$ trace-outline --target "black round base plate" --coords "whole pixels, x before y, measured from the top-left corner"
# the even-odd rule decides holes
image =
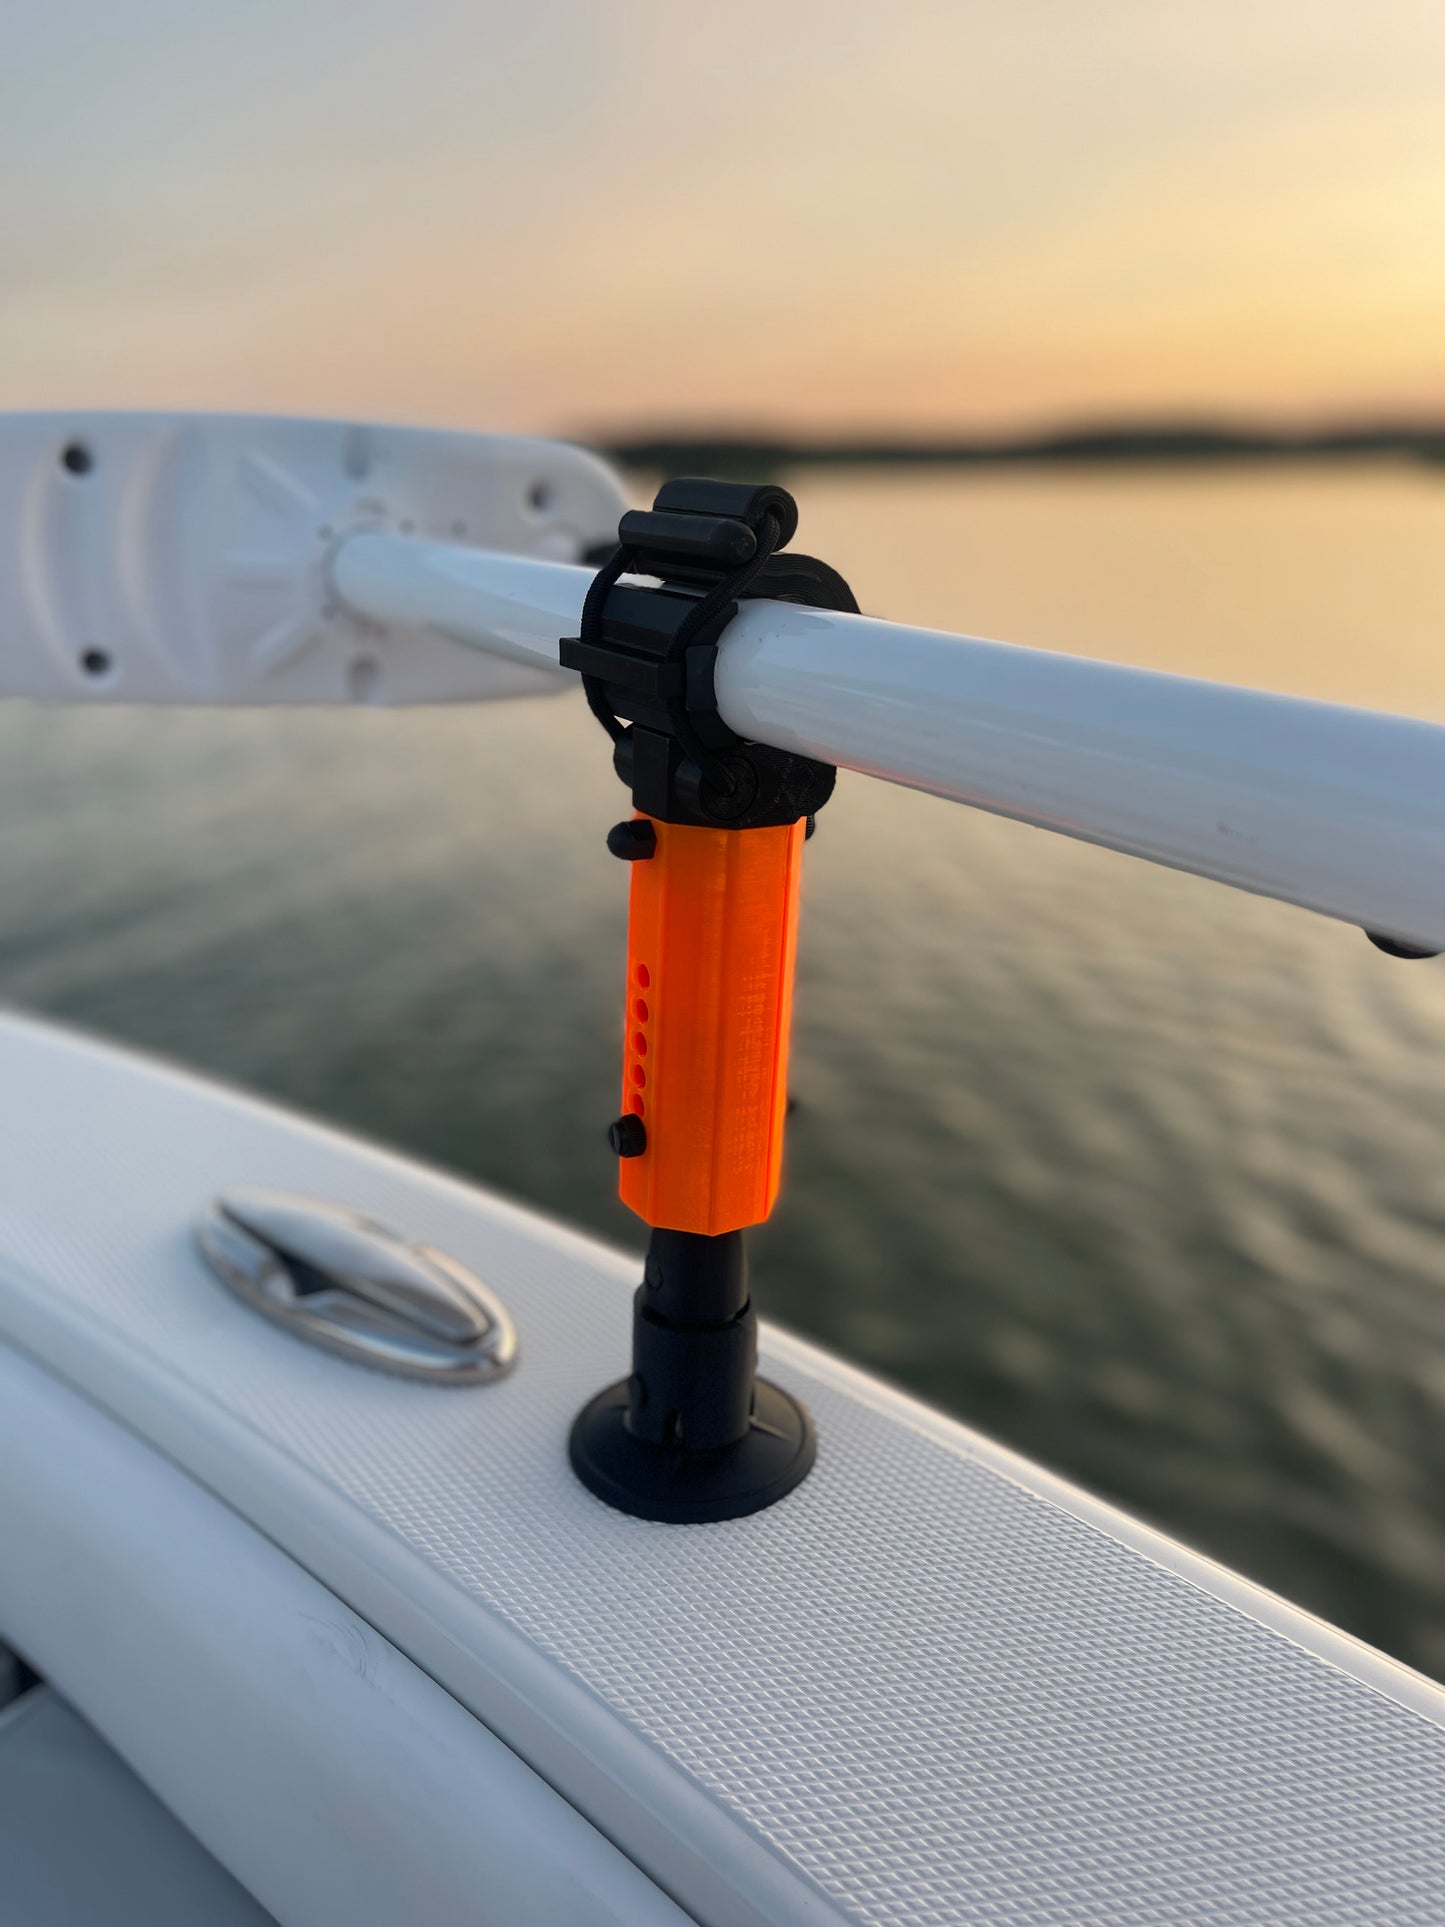
[[[751,1430],[734,1445],[711,1450],[675,1451],[637,1439],[625,1424],[629,1398],[626,1380],[608,1387],[584,1407],[573,1424],[568,1450],[574,1471],[591,1492],[616,1509],[646,1520],[674,1523],[710,1523],[739,1518],[765,1508],[794,1489],[810,1471],[816,1455],[816,1434],[806,1410],[778,1386],[758,1379]]]

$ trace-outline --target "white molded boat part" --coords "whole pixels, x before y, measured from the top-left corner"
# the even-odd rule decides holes
[[[338,1920],[379,1920],[360,1897],[461,1867],[468,1821],[510,1868],[480,1788],[494,1784],[537,1873],[572,1840],[584,1922],[622,1904],[617,1862],[598,1858],[598,1833],[705,1927],[1066,1923],[1438,1927],[1445,1884],[1445,1691],[972,1433],[796,1340],[765,1331],[764,1363],[818,1418],[818,1467],[788,1499],[755,1517],[705,1528],[650,1525],[612,1512],[582,1490],[566,1463],[566,1429],[581,1402],[624,1368],[637,1263],[455,1181],[188,1077],[24,1020],[0,1019],[0,1338],[21,1354],[6,1364],[0,1547],[28,1549],[0,1559],[0,1629],[17,1613],[55,1682],[283,1922],[326,1920],[306,1858],[350,1860]],[[190,1223],[208,1197],[242,1183],[312,1192],[377,1216],[472,1266],[513,1311],[521,1354],[512,1376],[471,1390],[388,1378],[302,1344],[222,1290],[195,1252]],[[41,1485],[31,1499],[16,1461],[28,1448]],[[395,1921],[451,1916],[393,1902]],[[634,1919],[665,1919],[651,1894]],[[297,1803],[278,1811],[267,1776]]]
[[[1427,950],[1445,950],[1445,727],[1417,720],[771,601],[745,601],[720,644],[715,678],[719,713],[738,734],[1308,908]],[[342,601],[383,623],[430,624],[436,632],[515,660],[555,661],[558,636],[575,634],[591,572],[364,532],[343,540],[332,567]]]
[[[192,1831],[281,1922],[317,1927],[472,1927],[478,1920],[569,1927],[681,1927],[685,1917],[619,1852],[436,1683],[254,1528],[132,1434],[19,1353],[0,1344],[0,1623],[28,1657],[65,1691]],[[0,1918],[15,1919],[0,1891]]]
[[[557,442],[287,418],[94,412],[0,416],[0,694],[67,702],[282,704],[477,701],[555,692],[572,684],[555,666],[460,651],[427,629],[393,625],[381,650],[377,629],[337,606],[327,575],[327,556],[344,530],[390,530],[476,541],[509,553],[571,561],[614,534],[626,498],[611,471],[589,452]]]

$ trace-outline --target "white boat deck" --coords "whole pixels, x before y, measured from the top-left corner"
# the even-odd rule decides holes
[[[1445,1908],[1445,1692],[970,1433],[786,1336],[765,1333],[765,1368],[805,1400],[819,1423],[820,1463],[799,1492],[765,1514],[723,1526],[676,1528],[623,1519],[584,1493],[567,1468],[566,1429],[582,1400],[625,1369],[634,1263],[466,1186],[203,1083],[15,1018],[0,1022],[0,1332],[223,1497],[485,1722],[698,1920],[708,1923],[1074,1923],[1437,1927]],[[230,1298],[194,1254],[189,1223],[211,1194],[244,1183],[320,1193],[442,1246],[476,1269],[513,1311],[522,1347],[517,1372],[497,1386],[440,1389],[387,1378],[309,1349]]]

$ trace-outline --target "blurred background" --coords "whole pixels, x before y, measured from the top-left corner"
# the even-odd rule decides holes
[[[260,0],[66,0],[10,14],[0,78],[0,406],[248,409],[562,434],[622,456],[639,500],[662,462],[768,464],[800,497],[804,547],[831,560],[880,615],[1445,719],[1445,10],[1436,4],[978,0],[966,7],[836,0],[680,8],[655,0],[273,5]],[[754,1265],[764,1307],[1415,1664],[1445,1677],[1445,964],[1389,961],[1350,929],[846,774],[809,850],[788,1184]],[[448,713],[311,715],[0,710],[0,998],[178,1058],[414,1151],[636,1248],[600,1130],[613,1112],[625,887],[600,838],[623,804],[599,732],[576,703]]]

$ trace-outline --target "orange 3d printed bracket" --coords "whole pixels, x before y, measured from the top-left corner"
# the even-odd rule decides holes
[[[643,1148],[620,1166],[620,1198],[650,1226],[715,1236],[761,1222],[769,1215],[779,1184],[787,1090],[787,1064],[803,823],[734,831],[639,819],[627,827],[632,845],[651,845],[652,855],[632,868],[622,1110],[645,1126],[634,1138]]]
[[[712,682],[719,639],[744,596],[764,596],[854,612],[857,606],[841,576],[813,558],[778,554],[797,529],[797,507],[782,488],[684,479],[663,486],[650,512],[630,510],[619,525],[620,548],[593,580],[578,638],[561,643],[561,662],[582,672],[589,704],[614,741],[614,762],[638,813],[608,834],[609,850],[632,865],[621,1113],[608,1134],[620,1161],[620,1196],[653,1229],[634,1310],[632,1375],[595,1397],[576,1418],[569,1445],[574,1470],[596,1495],[622,1510],[657,1521],[700,1522],[740,1517],[780,1499],[806,1476],[816,1454],[812,1423],[795,1398],[755,1375],[756,1318],[748,1289],[741,1231],[767,1218],[778,1190],[787,1099],[787,1062],[803,841],[835,782],[833,767],[735,737],[718,716]],[[660,587],[622,579],[626,574],[661,578]]]

